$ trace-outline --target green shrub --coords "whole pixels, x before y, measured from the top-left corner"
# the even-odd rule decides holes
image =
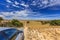
[[[19,21],[15,19],[14,18],[11,22],[12,25],[16,27],[22,27],[23,25],[24,24]]]
[[[60,26],[60,20],[52,20],[50,23],[50,25],[55,25]]]

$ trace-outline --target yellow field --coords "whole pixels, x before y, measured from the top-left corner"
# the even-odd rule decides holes
[[[60,26],[52,26],[49,24],[44,24],[44,25],[40,23],[42,22],[36,21],[29,21],[29,23],[26,22],[28,21],[22,21],[25,27],[27,27],[33,29],[45,28],[51,28],[52,27],[57,28],[55,27],[60,28]]]
[[[49,24],[44,24],[44,25],[38,20],[20,20],[20,22],[22,22],[25,28],[26,27],[33,29],[44,28],[56,27],[59,27],[60,29],[60,26],[52,26],[48,23]],[[3,21],[2,22],[2,23],[5,22],[11,21],[9,20],[5,20]],[[26,22],[29,21],[29,23]]]
[[[29,21],[29,23],[27,23],[27,21],[22,22],[25,23],[24,26],[24,34],[25,38],[23,39],[28,40],[60,40],[60,26],[52,26],[49,24],[44,24],[44,25],[40,23],[42,22],[34,21]]]

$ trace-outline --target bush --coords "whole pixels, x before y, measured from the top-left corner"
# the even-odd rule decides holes
[[[50,23],[50,25],[55,25],[60,26],[60,20],[52,20]]]
[[[49,22],[47,21],[39,21],[43,24],[47,24]]]
[[[23,25],[24,24],[19,21],[15,19],[14,18],[11,22],[12,25],[16,27],[22,27]]]
[[[27,23],[30,23],[28,20]]]

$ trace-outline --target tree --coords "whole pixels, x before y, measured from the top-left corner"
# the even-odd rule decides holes
[[[3,19],[4,18],[0,17],[0,26],[4,26],[3,25],[1,22]]]
[[[2,16],[1,18],[0,16],[0,23],[3,19]]]
[[[23,25],[21,22],[15,19],[14,18],[11,22],[12,25],[16,27],[22,27]]]
[[[27,21],[27,24],[31,22]]]

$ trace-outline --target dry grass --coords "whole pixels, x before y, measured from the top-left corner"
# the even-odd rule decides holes
[[[44,25],[40,23],[42,22],[36,21],[29,21],[29,23],[26,23],[26,27],[28,27],[32,29],[36,29],[43,28],[52,28],[50,27],[56,28],[60,28],[60,26],[52,26],[49,24],[44,24]]]
[[[49,24],[44,24],[44,25],[40,23],[42,22],[34,21],[29,21],[29,23],[26,23],[25,29],[24,32],[25,36],[25,40],[60,40],[59,38],[60,36],[60,26],[52,26]],[[49,30],[45,30],[45,28],[47,29]],[[51,31],[51,29],[52,29],[52,30]]]

